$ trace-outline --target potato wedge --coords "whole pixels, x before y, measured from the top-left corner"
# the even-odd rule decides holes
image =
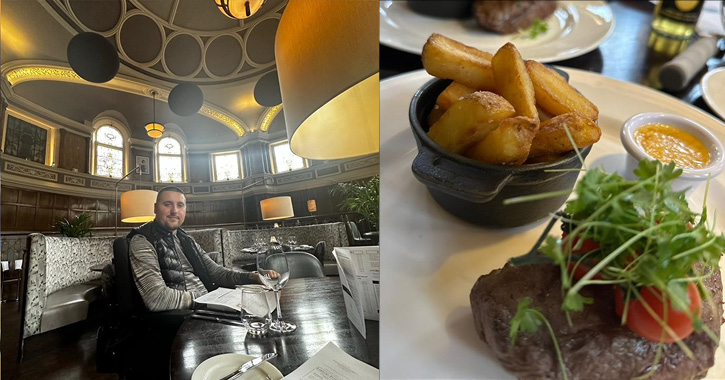
[[[442,116],[445,112],[445,110],[444,110],[436,104],[429,114],[428,117],[427,122],[428,120],[428,125],[431,126],[437,122]]]
[[[576,112],[593,121],[598,119],[599,112],[597,107],[570,85],[557,73],[538,62],[530,60],[526,62],[526,67],[529,73],[535,92],[536,103],[547,112],[555,116],[572,112]]]
[[[534,88],[523,60],[520,54],[514,45],[510,43],[507,43],[498,50],[492,59],[492,67],[495,78],[496,86],[496,92],[502,96],[512,104],[516,111],[516,115],[530,118],[538,121],[538,112],[536,108],[536,102]]]
[[[529,154],[530,147],[539,127],[538,121],[534,119],[521,116],[504,119],[496,129],[487,134],[483,139],[465,151],[464,155],[470,158],[480,161],[492,164],[519,165],[525,162]]]
[[[480,140],[490,132],[495,129],[501,121],[514,115],[515,111],[512,105],[499,95],[489,92],[479,91],[465,97],[451,106],[436,123],[431,126],[427,135],[445,149],[454,153],[459,153]]]
[[[492,55],[448,38],[439,34],[434,33],[428,39],[423,48],[422,55],[423,66],[428,73],[439,78],[450,79],[477,90],[493,90],[495,85],[494,76],[491,64]]]
[[[599,141],[601,134],[601,130],[598,125],[591,120],[578,113],[573,112],[556,116],[549,120],[542,122],[538,132],[533,140],[530,152],[531,157],[545,156],[555,154],[559,154],[573,150],[571,142],[565,131],[564,126],[566,126],[578,148],[582,148]]]
[[[438,97],[436,103],[437,106],[445,111],[456,102],[462,98],[476,91],[476,90],[472,88],[457,82],[452,82]]]

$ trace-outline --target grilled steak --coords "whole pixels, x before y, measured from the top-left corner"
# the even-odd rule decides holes
[[[537,19],[545,19],[551,15],[555,10],[557,6],[556,1],[543,1],[523,0],[505,1],[483,0],[476,0],[473,5],[473,13],[480,26],[484,29],[503,34],[515,33],[519,30],[528,28]]]
[[[519,300],[529,296],[532,300],[531,307],[539,308],[552,325],[571,379],[626,379],[645,374],[654,362],[658,344],[641,338],[620,323],[614,309],[613,291],[611,286],[589,286],[580,291],[582,295],[594,298],[594,304],[586,306],[583,312],[570,314],[573,322],[573,327],[569,326],[561,309],[562,300],[559,268],[548,264],[517,267],[508,265],[479,278],[471,291],[470,298],[477,333],[492,349],[505,369],[521,379],[561,379],[562,375],[548,330],[542,325],[535,334],[520,332],[513,347],[509,341],[510,321],[516,313]],[[683,341],[694,352],[694,359],[688,358],[675,343],[665,344],[656,372],[649,379],[668,379],[677,380],[702,378],[714,363],[716,344],[704,333],[695,332]],[[722,285],[720,272],[716,271],[704,284],[711,292],[716,311],[712,309],[703,301],[702,320],[709,329],[719,336],[722,319]]]

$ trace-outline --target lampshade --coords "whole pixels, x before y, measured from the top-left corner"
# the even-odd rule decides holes
[[[145,127],[148,136],[152,138],[157,138],[161,137],[165,128],[164,126],[158,123],[152,122],[147,124],[146,123]]]
[[[215,3],[223,14],[230,18],[239,19],[245,19],[250,17],[256,13],[261,7],[264,4],[265,0],[215,0]]]
[[[157,191],[147,190],[133,190],[122,193],[120,197],[121,207],[121,221],[127,223],[140,223],[150,221],[155,218],[154,209],[154,205],[157,195]]]
[[[296,155],[310,159],[338,159],[374,153],[379,151],[379,76],[378,3],[373,1],[304,0],[290,0],[278,26],[275,44],[275,54],[287,132],[291,149]]]
[[[265,199],[260,202],[263,220],[275,220],[289,218],[294,216],[292,201],[290,196],[280,196],[282,197],[277,197]]]
[[[156,92],[152,90],[153,104],[153,122],[147,123],[145,127],[148,136],[152,138],[157,138],[161,137],[165,128],[162,124],[156,123],[155,118],[155,98]]]

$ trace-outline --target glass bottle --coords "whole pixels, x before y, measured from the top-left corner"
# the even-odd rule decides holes
[[[704,0],[660,0],[655,7],[654,18],[652,24],[652,31],[649,38],[648,46],[656,52],[669,56],[673,56],[684,50],[687,46],[694,32],[696,24],[704,4]]]

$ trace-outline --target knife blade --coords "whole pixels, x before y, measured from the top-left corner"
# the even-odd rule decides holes
[[[269,353],[263,355],[243,364],[239,369],[219,380],[232,380],[236,379],[241,376],[246,372],[277,356],[277,353]]]
[[[214,321],[219,323],[237,326],[243,327],[247,327],[240,321],[238,321],[227,319],[211,316],[195,314],[191,314],[191,318],[210,321]]]

